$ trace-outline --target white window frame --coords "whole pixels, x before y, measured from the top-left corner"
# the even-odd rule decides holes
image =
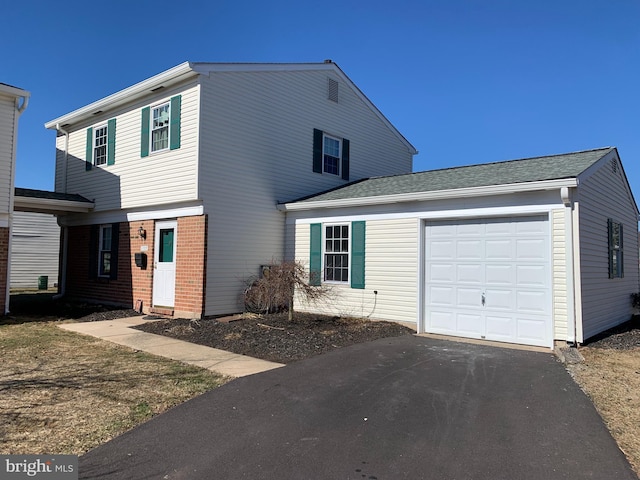
[[[323,173],[339,176],[341,175],[342,152],[343,144],[342,139],[334,136],[323,133],[322,152],[322,169]],[[338,143],[338,157],[325,153],[326,141],[328,139],[333,140]],[[337,172],[333,172],[329,171],[325,168],[326,164],[325,160],[325,156],[328,156],[332,158],[337,158]]]
[[[111,274],[112,269],[112,265],[114,260],[112,253],[113,253],[113,228],[112,224],[103,224],[105,225],[100,225],[99,229],[98,262],[98,276],[100,277],[109,278]],[[109,271],[105,273],[103,258],[103,254],[109,253]],[[110,233],[109,234],[109,244],[107,249],[104,243],[104,233],[107,229]]]
[[[171,141],[170,137],[171,133],[171,101],[167,100],[150,107],[150,114],[149,139],[150,143],[149,152],[152,153],[161,152],[170,149]],[[158,128],[154,128],[154,114],[155,110],[163,108],[163,107],[167,106],[168,118],[166,126],[163,126]],[[154,132],[165,128],[167,128],[166,147],[155,149],[154,146]]]
[[[348,221],[343,223],[330,223],[322,224],[322,283],[346,285],[350,284],[351,270],[351,244],[352,238],[351,225]],[[343,255],[345,252],[327,252],[327,238],[326,231],[328,227],[347,227],[347,253],[346,251],[347,263],[346,267],[347,273],[347,278],[343,280],[327,279],[326,255]],[[340,241],[344,238],[341,236]]]
[[[618,242],[617,245],[614,241],[613,245],[609,245],[609,263],[610,261],[609,269],[611,273],[610,278],[624,278],[623,261],[624,263],[624,251],[622,234],[623,232],[623,224],[612,219],[609,219],[611,232],[607,232],[611,239],[615,241],[615,233],[617,229]]]
[[[92,160],[92,164],[95,166],[102,167],[107,165],[108,161],[108,140],[109,134],[108,127],[108,123],[104,123],[97,126],[93,128]],[[98,162],[99,157],[98,154],[99,149],[104,149],[103,161]],[[104,129],[104,135],[98,136],[99,131]],[[97,143],[99,139],[104,142],[99,145]]]

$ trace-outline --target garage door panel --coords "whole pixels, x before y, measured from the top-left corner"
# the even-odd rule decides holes
[[[548,341],[544,331],[545,324],[542,320],[530,317],[519,317],[516,324],[517,332],[516,336],[519,344],[521,343],[539,346],[548,346]]]
[[[452,263],[434,263],[431,267],[428,278],[430,284],[443,282],[450,283],[455,282],[455,276],[456,266]]]
[[[545,346],[551,346],[551,287],[550,234],[547,216],[532,217],[439,221],[427,224],[425,248],[426,270],[425,303],[426,329],[435,333]],[[486,301],[482,304],[483,293]]]
[[[544,261],[548,256],[548,251],[545,239],[543,238],[537,238],[533,239],[517,239],[516,244],[516,257],[518,261]]]
[[[440,310],[436,309],[431,312],[430,317],[431,332],[438,333],[455,334],[455,327],[456,325],[455,316],[453,312],[449,310]]]
[[[543,315],[547,313],[546,302],[545,303],[546,292],[542,291],[530,291],[518,290],[516,293],[516,307],[519,312],[538,314]]]
[[[451,240],[432,240],[429,245],[429,255],[431,259],[436,260],[452,260],[456,257],[455,243]]]
[[[544,288],[548,282],[548,271],[545,265],[518,265],[516,268],[516,285],[519,287],[539,287]]]
[[[513,259],[513,241],[510,239],[486,239],[485,244],[486,251],[485,256],[485,260],[496,260],[501,261]]]
[[[505,341],[511,341],[515,338],[516,328],[516,322],[512,316],[486,315],[486,339],[490,340]]]
[[[512,264],[485,264],[485,284],[489,286],[494,285],[513,285],[515,278],[514,273],[515,269]]]
[[[483,246],[482,242],[478,239],[469,239],[467,240],[460,240],[456,242],[457,251],[456,252],[456,256],[458,260],[471,260],[480,261],[483,256]]]
[[[456,302],[458,307],[467,308],[471,308],[473,309],[482,307],[482,291],[480,288],[458,287],[456,297]]]
[[[457,264],[456,269],[457,272],[456,277],[458,283],[482,284],[483,274],[483,267],[481,263],[474,264],[470,264],[465,263],[461,264]]]
[[[455,293],[456,289],[454,287],[438,286],[432,286],[429,288],[430,304],[437,306],[445,306],[453,308],[455,307],[456,294]]]
[[[468,336],[475,338],[480,338],[484,333],[484,321],[481,314],[462,313],[458,313],[457,317],[456,334]]]
[[[515,305],[514,298],[514,293],[512,289],[487,289],[485,295],[486,300],[485,303],[485,308],[488,310],[501,310],[512,311]]]

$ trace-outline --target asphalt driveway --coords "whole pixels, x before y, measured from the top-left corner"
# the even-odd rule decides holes
[[[261,374],[238,379],[175,408],[80,458],[80,478],[104,479],[419,479],[458,480],[595,479],[638,480],[591,404],[554,355],[407,336],[353,346]]]

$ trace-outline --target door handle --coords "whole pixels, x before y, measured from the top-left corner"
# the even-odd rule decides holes
[[[486,296],[484,291],[481,296],[481,300],[482,306],[485,306],[486,300]]]

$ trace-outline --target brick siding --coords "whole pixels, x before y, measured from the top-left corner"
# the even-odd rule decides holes
[[[0,315],[4,315],[6,306],[6,292],[8,277],[8,263],[9,241],[9,228],[0,228]]]

